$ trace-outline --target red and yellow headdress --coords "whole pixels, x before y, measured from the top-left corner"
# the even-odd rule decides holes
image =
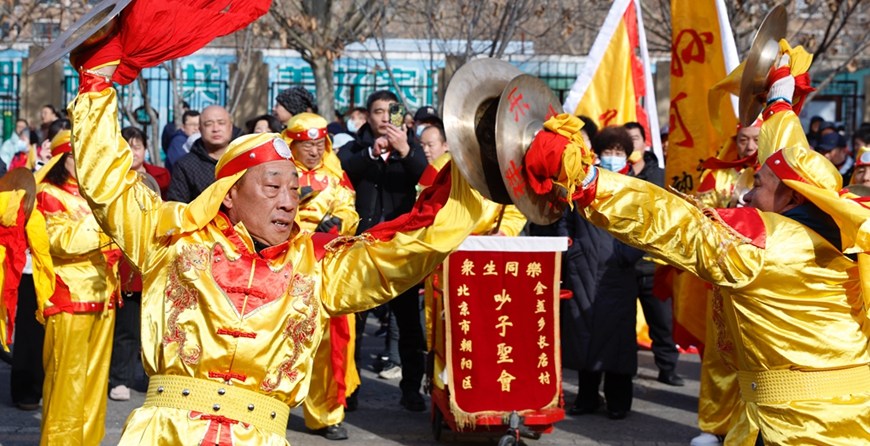
[[[38,184],[42,182],[47,174],[59,161],[63,154],[67,153],[71,153],[72,149],[71,140],[71,131],[67,129],[58,132],[50,142],[51,154],[52,158],[38,171],[34,175],[36,183]]]
[[[319,115],[305,112],[294,115],[287,123],[287,127],[282,133],[285,142],[289,145],[296,141],[318,140],[324,138],[326,147],[324,153],[322,162],[323,166],[333,174],[341,178],[343,174],[340,161],[333,151],[332,141],[327,132],[328,121]],[[297,167],[307,170],[304,166],[297,162]]]
[[[226,151],[219,160],[215,168],[216,181],[205,190],[184,208],[180,223],[174,216],[168,216],[161,218],[157,228],[157,236],[164,236],[180,228],[182,232],[191,232],[202,228],[218,215],[222,202],[233,185],[252,167],[274,161],[292,161],[292,155],[287,145],[281,138],[279,134],[271,133],[263,133],[241,136],[230,143]],[[175,211],[167,207],[167,212]]]

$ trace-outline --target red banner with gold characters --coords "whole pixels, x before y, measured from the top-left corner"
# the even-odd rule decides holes
[[[545,409],[559,406],[561,390],[561,364],[559,340],[559,305],[560,249],[534,238],[479,237],[479,245],[467,242],[445,262],[444,303],[448,380],[452,411],[461,415]]]

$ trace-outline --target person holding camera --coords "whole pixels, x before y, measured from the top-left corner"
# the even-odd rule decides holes
[[[381,222],[391,220],[411,210],[416,198],[416,185],[428,163],[424,152],[417,142],[409,138],[403,120],[405,112],[396,95],[389,91],[383,90],[371,94],[367,100],[368,117],[366,124],[359,129],[357,139],[348,143],[337,152],[343,167],[350,179],[356,192],[356,209],[360,218],[357,234]],[[420,304],[419,287],[413,287],[390,302],[390,308],[394,312],[399,330],[399,357],[402,369],[402,378],[400,385],[402,392],[401,404],[410,411],[424,411],[426,406],[420,391],[424,370],[425,341],[420,320]],[[361,332],[364,327],[365,315],[357,323],[357,339],[361,339]]]

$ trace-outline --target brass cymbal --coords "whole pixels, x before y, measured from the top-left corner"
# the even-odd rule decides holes
[[[34,206],[36,197],[36,185],[33,174],[26,168],[21,167],[8,171],[0,180],[0,191],[6,191],[21,190],[25,191],[25,195],[23,199],[23,204],[26,216],[30,215]]]
[[[505,204],[511,204],[510,199],[501,177],[496,156],[495,120],[500,98],[505,87],[510,80],[521,74],[520,70],[508,63],[497,59],[479,59],[468,62],[456,71],[448,85],[445,94],[443,111],[445,131],[454,164],[473,187],[488,199]],[[493,154],[487,158],[483,156],[483,152]]]
[[[542,225],[550,224],[562,217],[565,205],[564,196],[565,191],[556,189],[544,195],[537,194],[527,182],[523,168],[524,157],[535,135],[542,130],[544,121],[550,117],[563,112],[560,101],[545,83],[536,77],[524,74],[513,78],[504,89],[500,98],[495,130],[498,163],[502,177],[511,201],[531,222]]]
[[[28,69],[28,74],[32,74],[49,66],[70,52],[80,47],[90,46],[100,41],[115,31],[116,16],[134,0],[104,0],[95,6],[67,29],[33,61]]]
[[[773,68],[779,53],[779,41],[787,36],[788,15],[785,6],[781,4],[774,7],[765,18],[757,32],[747,57],[741,81],[739,100],[739,114],[741,125],[750,126],[764,109],[767,91],[767,77]]]

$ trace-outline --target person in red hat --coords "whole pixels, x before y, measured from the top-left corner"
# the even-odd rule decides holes
[[[855,185],[861,185],[870,186],[870,146],[862,146],[857,150],[855,165],[850,184]]]
[[[870,427],[870,354],[867,347],[870,336],[870,297],[870,264],[866,253],[870,252],[870,207],[845,191],[841,196],[842,179],[836,168],[808,145],[796,114],[811,85],[806,74],[812,57],[800,47],[792,48],[782,39],[779,60],[768,81],[769,89],[759,145],[760,168],[745,199],[747,207],[732,209],[701,209],[683,198],[652,185],[593,167],[586,148],[569,142],[576,124],[571,115],[559,115],[547,121],[525,156],[525,170],[534,188],[545,192],[554,186],[566,188],[578,213],[621,240],[714,285],[714,322],[723,325],[732,338],[719,340],[718,350],[734,355],[743,408],[728,434],[726,444],[753,445],[759,435],[765,444],[788,445],[865,443]]]

